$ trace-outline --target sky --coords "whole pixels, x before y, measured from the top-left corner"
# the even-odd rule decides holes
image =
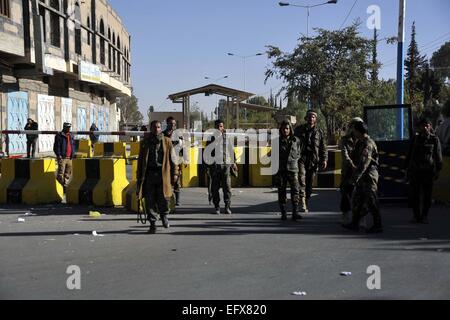
[[[307,31],[306,9],[295,7],[280,7],[275,0],[109,0],[113,7],[120,16],[131,36],[132,84],[141,112],[146,116],[148,106],[153,105],[156,111],[181,111],[181,106],[167,99],[169,94],[206,85],[212,82],[204,77],[216,79],[225,76],[229,77],[216,83],[238,89],[244,89],[244,66],[243,59],[226,55],[229,52],[244,56],[265,52],[267,44],[277,46],[282,50],[289,52],[298,44],[298,38]],[[360,33],[370,39],[374,32],[365,25],[370,15],[366,10],[373,4],[380,8],[381,20],[380,38],[397,35],[399,5],[397,0],[338,0],[338,4],[330,4],[310,9],[310,35],[314,33],[313,28],[318,27],[335,31],[342,26],[347,26],[359,18],[362,22]],[[416,21],[417,41],[421,52],[429,57],[444,43],[450,40],[450,0],[406,0],[406,29],[405,52],[411,38],[411,24]],[[276,94],[283,83],[280,79],[269,79],[265,85],[265,69],[271,65],[266,55],[246,59],[245,78],[245,90],[258,95],[269,96],[271,89]],[[396,78],[396,65],[397,45],[379,44],[379,59],[384,65],[379,76],[385,79]],[[198,106],[209,115],[217,103],[217,97],[198,96],[191,97],[191,104]],[[309,5],[326,2],[322,0],[298,0],[290,3]]]

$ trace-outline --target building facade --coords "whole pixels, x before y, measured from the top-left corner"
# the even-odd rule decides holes
[[[38,122],[40,130],[51,131],[60,131],[64,122],[71,122],[74,131],[88,131],[92,123],[96,123],[100,131],[118,131],[120,116],[116,103],[117,98],[131,95],[131,65],[130,36],[118,15],[106,0],[0,0],[0,130],[23,130],[28,117]],[[11,136],[2,136],[2,150],[9,154],[24,154],[26,150],[26,141],[24,136]],[[39,136],[38,153],[45,154],[52,151],[54,136]],[[104,141],[113,141],[118,137],[100,137]]]

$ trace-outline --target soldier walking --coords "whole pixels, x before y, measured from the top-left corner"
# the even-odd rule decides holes
[[[276,183],[278,187],[278,199],[280,207],[282,221],[287,221],[287,210],[286,212],[287,198],[286,192],[287,184],[289,183],[291,190],[291,199],[293,208],[292,213],[292,219],[294,222],[303,218],[298,213],[299,199],[300,189],[298,176],[299,168],[298,164],[301,153],[301,146],[300,139],[294,136],[294,132],[290,123],[286,121],[281,123],[280,130],[280,140],[279,161],[280,167],[279,171],[275,177]]]
[[[376,143],[368,136],[368,130],[366,124],[359,122],[354,124],[354,135],[358,140],[355,152],[355,162],[356,170],[354,170],[352,177],[350,181],[350,185],[355,185],[352,200],[352,211],[353,215],[351,223],[342,225],[344,228],[352,230],[359,230],[359,223],[362,217],[363,210],[367,207],[367,213],[371,213],[373,218],[373,226],[365,232],[369,233],[379,233],[383,232],[377,194],[378,190],[378,178],[379,180],[378,167],[379,156]]]
[[[437,136],[432,133],[432,125],[430,119],[422,119],[419,124],[419,130],[412,142],[406,161],[407,175],[412,191],[412,199],[414,218],[413,222],[419,223],[428,224],[428,216],[432,201],[432,193],[434,180],[438,178],[439,173],[442,169],[443,163],[441,145]]]
[[[302,154],[299,161],[299,174],[300,196],[300,212],[306,213],[308,212],[307,201],[312,197],[313,183],[314,179],[319,169],[324,170],[327,168],[328,155],[325,136],[322,130],[317,127],[317,119],[318,115],[314,110],[309,110],[305,118],[306,124],[298,126],[295,130],[295,136],[299,138],[303,147]]]

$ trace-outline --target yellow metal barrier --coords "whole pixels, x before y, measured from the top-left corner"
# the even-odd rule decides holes
[[[131,142],[130,145],[130,151],[129,156],[130,158],[137,157],[139,156],[140,150],[140,142]]]
[[[0,182],[0,203],[5,205],[8,201],[8,188],[12,183],[15,179],[15,160],[13,159],[4,159],[3,161],[2,159],[2,164]]]

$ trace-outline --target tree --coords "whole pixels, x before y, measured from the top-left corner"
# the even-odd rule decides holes
[[[314,109],[322,112],[324,117],[329,137],[336,133],[355,116],[361,116],[362,110],[369,87],[369,73],[371,69],[371,41],[360,36],[358,30],[361,22],[356,22],[344,29],[336,31],[330,31],[322,29],[316,29],[318,35],[313,38],[301,37],[300,42],[292,53],[283,53],[278,47],[268,46],[268,57],[273,60],[271,67],[266,70],[266,80],[271,77],[283,79],[286,84],[280,91],[285,91],[287,97],[296,97],[298,101],[305,102],[310,94]]]
[[[436,71],[437,71],[437,74],[441,79],[444,83],[449,77],[450,79],[450,42],[447,42],[443,45],[442,45],[440,49],[433,54],[430,62],[432,68]]]
[[[419,86],[420,78],[420,74],[423,70],[427,62],[426,56],[422,56],[419,51],[417,42],[416,41],[416,31],[415,22],[413,22],[412,29],[411,41],[408,49],[407,56],[405,63],[407,89],[409,96],[410,102],[417,112],[421,109],[420,105],[417,103],[418,101],[415,97],[415,93],[420,90]]]
[[[131,124],[136,125],[142,125],[143,119],[143,115],[139,110],[137,97],[133,93],[131,97],[127,97],[119,98],[117,105],[121,112],[121,119],[120,124],[123,125]]]

